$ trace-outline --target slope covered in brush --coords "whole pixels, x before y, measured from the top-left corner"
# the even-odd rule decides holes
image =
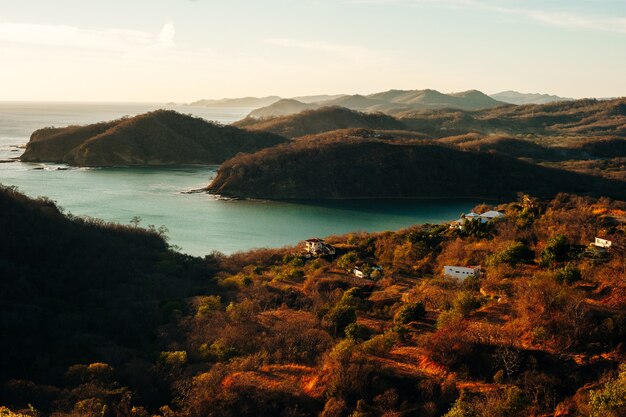
[[[240,152],[251,152],[286,141],[286,139],[270,133],[245,131],[231,126],[224,126],[172,111],[159,110],[129,118],[125,118],[114,121],[85,126],[71,126],[63,128],[47,128],[34,131],[24,153],[21,157],[22,161],[38,161],[61,162],[79,166],[152,165],[204,163],[220,163]]]

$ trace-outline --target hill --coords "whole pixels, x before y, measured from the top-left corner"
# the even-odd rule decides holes
[[[256,97],[231,98],[217,99],[206,99],[198,100],[188,104],[190,106],[216,107],[255,108],[266,106],[268,106],[280,100],[282,97],[274,96],[269,96],[260,98]]]
[[[271,105],[254,110],[246,118],[265,119],[299,113],[306,110],[310,110],[319,108],[318,104],[304,103],[294,99],[281,99]]]
[[[369,129],[394,130],[402,130],[406,127],[402,122],[384,114],[367,114],[340,107],[325,107],[315,110],[308,110],[297,114],[273,118],[266,120],[260,120],[249,117],[233,124],[234,126],[255,132],[267,132],[291,138],[340,129],[362,128]]]
[[[63,385],[69,368],[73,365],[106,362],[115,367],[126,366],[132,361],[149,376],[158,327],[167,321],[169,300],[191,296],[212,271],[208,263],[171,251],[166,241],[165,229],[149,229],[105,223],[99,220],[65,216],[53,202],[45,198],[29,199],[12,188],[0,185],[0,228],[3,237],[0,242],[0,332],[4,343],[0,357],[0,404],[15,403],[26,397],[38,403],[36,407],[49,408],[61,391],[44,384]],[[136,381],[132,389],[150,402],[168,393],[156,384]],[[34,389],[34,383],[25,381],[44,382],[40,389]]]
[[[624,183],[543,167],[499,154],[466,152],[438,144],[423,141],[410,143],[366,138],[343,137],[335,140],[300,140],[252,154],[238,156],[224,163],[208,188],[210,192],[227,196],[250,198],[287,199],[399,198],[468,197],[494,199],[510,198],[520,192],[549,196],[563,191],[620,197],[625,196]]]
[[[525,195],[514,201],[493,206],[481,204],[471,210],[480,213],[496,209],[504,216],[486,223],[466,220],[459,229],[446,224],[415,225],[404,230],[329,236],[324,240],[336,249],[336,256],[306,257],[303,241],[299,246],[193,258],[174,253],[156,233],[137,227],[124,227],[63,216],[51,201],[29,199],[9,188],[1,188],[0,245],[0,328],[4,341],[0,362],[0,402],[21,414],[14,414],[0,405],[2,416],[115,417],[249,417],[442,416],[619,416],[625,413],[626,355],[622,347],[626,332],[626,286],[623,267],[625,231],[619,220],[626,215],[626,202],[561,194],[547,202]],[[477,273],[459,279],[444,274],[444,266],[483,265]],[[588,243],[602,235],[614,245],[606,252]],[[368,275],[358,278],[353,271],[357,266]]]
[[[396,115],[408,128],[441,137],[472,132],[478,132],[484,134],[505,134],[539,136],[568,136],[573,137],[615,135],[626,136],[626,98],[603,101],[590,99],[552,103],[540,105],[506,106],[477,111],[450,110],[420,111],[407,111]]]
[[[437,91],[428,89],[426,90],[391,90],[384,92],[367,95],[346,95],[331,99],[310,103],[310,108],[329,106],[339,106],[354,110],[369,112],[384,112],[390,114],[413,110],[439,109],[444,108],[453,109],[474,110],[487,109],[505,105],[505,103],[496,100],[476,90],[450,94],[444,94]],[[259,109],[251,113],[248,117],[266,118],[292,114],[303,110],[303,102],[298,105],[294,102],[291,108],[284,106],[275,107],[270,106]]]
[[[534,93],[522,93],[515,91],[509,90],[490,95],[491,98],[503,102],[517,105],[534,104],[544,104],[561,101],[570,101],[573,99],[561,97],[554,95]]]
[[[209,164],[220,163],[240,152],[250,152],[285,142],[286,139],[269,133],[244,131],[231,126],[223,126],[197,118],[165,110],[159,110],[130,118],[84,126],[71,126],[63,128],[46,128],[34,131],[20,160],[28,162],[48,161],[80,166],[155,165],[204,163]]]

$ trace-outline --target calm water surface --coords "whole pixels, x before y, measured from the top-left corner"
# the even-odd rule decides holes
[[[207,194],[183,194],[184,191],[205,187],[215,174],[217,167],[128,168],[74,169],[59,164],[0,163],[0,184],[19,186],[20,190],[30,196],[47,196],[72,213],[126,224],[135,216],[142,217],[142,225],[166,226],[169,230],[170,242],[181,247],[183,252],[195,255],[203,255],[215,250],[227,253],[259,247],[271,247],[295,244],[305,238],[360,230],[373,231],[392,230],[418,223],[447,221],[470,209],[479,201],[465,200],[402,201],[371,201],[303,202],[224,201]],[[32,131],[40,127],[92,123],[165,107],[157,104],[132,104],[0,103],[0,161],[19,156]],[[171,106],[174,110],[229,124],[244,117],[251,109],[236,109]]]

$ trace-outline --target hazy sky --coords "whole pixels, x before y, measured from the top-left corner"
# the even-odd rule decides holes
[[[109,101],[189,101],[198,99],[274,94],[286,96],[328,93],[369,93],[393,88],[404,89],[434,88],[446,93],[476,88],[488,93],[511,89],[526,92],[545,92],[571,97],[626,96],[626,0],[202,0],[0,0],[0,100]]]

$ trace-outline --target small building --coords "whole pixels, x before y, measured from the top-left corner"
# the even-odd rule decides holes
[[[334,247],[324,242],[324,240],[317,238],[313,238],[305,240],[305,249],[308,254],[315,256],[334,255],[336,252]]]
[[[372,278],[379,278],[382,274],[382,267],[376,265],[370,266],[365,264],[363,265],[355,266],[352,271],[355,276],[359,278],[371,279]]]
[[[594,246],[598,247],[599,248],[608,249],[612,247],[612,241],[604,238],[599,237],[595,237]]]
[[[504,215],[503,213],[498,211],[492,210],[491,210],[479,215],[480,218],[489,221],[499,218],[503,217]]]
[[[474,276],[479,276],[481,273],[481,266],[468,266],[464,267],[460,266],[444,266],[443,275],[459,279],[459,280],[463,280],[469,277]]]
[[[491,210],[482,214],[478,214],[472,211],[469,213],[464,215],[458,220],[452,222],[450,228],[455,228],[463,230],[465,222],[469,220],[480,220],[480,222],[484,224],[499,218],[504,217],[504,213],[495,210]]]

